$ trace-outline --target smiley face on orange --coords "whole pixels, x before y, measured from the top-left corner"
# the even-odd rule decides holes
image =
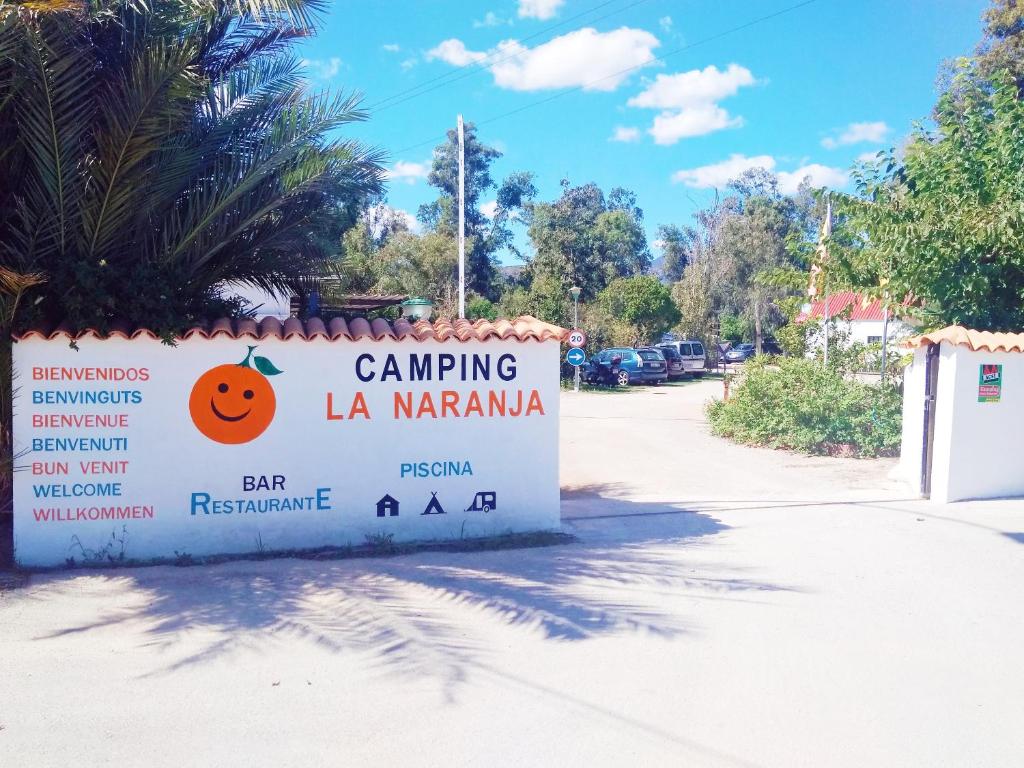
[[[223,444],[241,444],[253,440],[265,431],[273,419],[276,409],[275,393],[267,377],[282,373],[266,357],[253,356],[254,346],[250,346],[247,356],[241,363],[216,366],[202,374],[193,386],[189,400],[189,409],[192,420],[200,432],[210,439]]]

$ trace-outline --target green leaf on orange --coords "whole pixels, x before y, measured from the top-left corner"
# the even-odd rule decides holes
[[[280,374],[283,372],[275,366],[268,358],[260,356],[255,356],[253,359],[256,369],[265,376],[271,376]]]

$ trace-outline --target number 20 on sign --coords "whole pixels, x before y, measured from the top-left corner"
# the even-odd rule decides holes
[[[575,329],[570,332],[568,339],[569,347],[578,348],[585,346],[587,339],[586,334],[581,330]]]

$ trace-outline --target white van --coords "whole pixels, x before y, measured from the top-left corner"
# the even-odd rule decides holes
[[[678,351],[683,363],[683,372],[696,378],[701,378],[705,374],[706,356],[703,344],[698,340],[687,340],[683,341],[673,341],[660,346],[670,346]]]

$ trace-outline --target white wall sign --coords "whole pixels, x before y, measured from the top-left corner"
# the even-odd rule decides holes
[[[48,340],[32,337],[15,344],[15,559],[24,566],[63,565],[68,561],[132,560],[366,544],[367,537],[392,534],[394,541],[433,540],[557,528],[559,524],[558,443],[558,341],[346,341],[192,337],[171,347],[149,338],[82,339],[73,350],[65,337]]]

